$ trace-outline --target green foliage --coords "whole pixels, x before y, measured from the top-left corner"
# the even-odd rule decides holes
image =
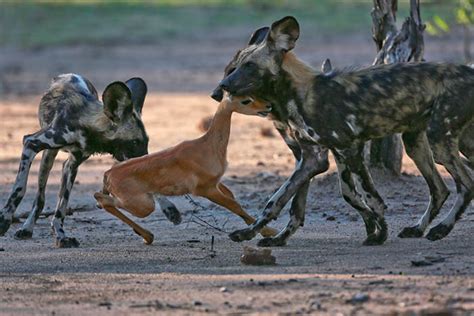
[[[462,25],[469,26],[474,24],[474,13],[473,9],[474,5],[474,0],[459,0],[458,4],[454,11],[455,18],[455,22]],[[436,35],[440,35],[449,32],[450,28],[447,19],[442,17],[438,15],[434,15],[432,19],[426,22],[426,29],[429,34]]]
[[[224,30],[230,34],[239,34],[269,23],[286,15],[295,15],[301,23],[302,31],[306,38],[310,36],[330,36],[335,33],[346,34],[357,32],[369,33],[371,26],[370,13],[373,5],[372,0],[127,0],[0,0],[0,46],[37,47],[52,45],[120,43],[138,42],[143,43],[165,43],[167,39],[178,38],[188,40],[198,40]],[[432,16],[436,12],[454,9],[452,2],[428,1],[422,3],[422,16]],[[409,14],[409,0],[400,0],[398,15],[401,19]]]

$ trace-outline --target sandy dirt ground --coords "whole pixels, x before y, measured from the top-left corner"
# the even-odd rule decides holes
[[[472,205],[447,238],[433,243],[425,239],[398,239],[397,233],[420,217],[428,201],[427,187],[409,159],[404,160],[404,171],[401,177],[375,173],[374,179],[389,207],[387,218],[390,236],[383,246],[371,247],[361,246],[365,235],[362,219],[340,197],[334,162],[328,173],[317,177],[311,185],[305,224],[291,239],[286,247],[272,249],[278,264],[264,267],[244,266],[239,261],[243,245],[256,245],[256,240],[241,244],[230,241],[226,234],[243,226],[243,222],[229,212],[203,199],[173,198],[183,214],[183,224],[173,227],[159,210],[147,218],[137,220],[155,234],[155,242],[148,246],[124,224],[96,207],[92,194],[101,188],[102,174],[114,163],[110,157],[98,156],[90,159],[81,166],[70,202],[71,215],[65,221],[66,232],[80,241],[80,249],[56,249],[50,231],[50,218],[40,217],[32,240],[20,241],[12,237],[21,224],[15,223],[4,237],[0,237],[0,314],[96,315],[228,313],[361,315],[374,314],[401,315],[468,315],[474,313],[474,214]],[[35,131],[38,126],[36,115],[40,94],[46,88],[51,77],[60,72],[79,72],[90,78],[100,90],[109,82],[143,73],[151,92],[146,101],[143,116],[150,138],[150,151],[156,151],[201,134],[197,125],[202,118],[212,114],[217,105],[207,95],[221,76],[220,71],[240,43],[224,40],[221,47],[212,49],[204,43],[196,49],[183,43],[164,47],[147,46],[106,48],[98,47],[61,47],[40,51],[1,50],[0,79],[3,94],[0,103],[0,204],[4,205],[16,175],[23,135]],[[262,136],[262,129],[272,129],[272,122],[259,118],[234,115],[228,155],[229,165],[224,181],[250,213],[258,215],[268,198],[291,172],[295,161],[279,136]],[[349,52],[324,37],[309,45],[309,39],[298,52],[316,66],[326,57],[333,57],[334,64],[368,63],[374,54],[370,38],[352,37],[340,40],[354,49]],[[51,174],[47,192],[46,214],[54,210],[59,183],[61,164],[66,155],[60,155]],[[29,211],[35,194],[38,166],[37,160],[32,166],[27,194],[16,213],[20,217]],[[447,48],[443,52],[427,47],[431,59],[455,59],[461,48],[439,42],[438,46]],[[432,265],[417,267],[410,262],[427,256],[437,260]],[[289,219],[285,209],[272,227],[283,228]],[[439,218],[443,217],[454,201],[451,196]],[[172,63],[165,60],[169,54],[174,57]],[[447,178],[450,189],[455,190],[452,181]],[[212,236],[216,241],[211,249]]]

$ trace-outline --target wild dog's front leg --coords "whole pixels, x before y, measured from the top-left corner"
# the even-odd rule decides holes
[[[61,186],[58,198],[58,202],[53,220],[52,220],[51,224],[53,232],[56,237],[56,246],[60,248],[67,248],[78,247],[79,243],[76,238],[66,237],[63,227],[64,220],[66,215],[66,209],[70,195],[77,173],[79,165],[89,157],[87,156],[83,156],[82,153],[77,152],[75,153],[70,153],[69,158],[65,161],[63,166]]]
[[[235,231],[228,236],[233,240],[237,242],[254,238],[259,231],[272,220],[277,218],[282,209],[301,186],[312,178],[317,172],[317,159],[311,152],[302,147],[302,157],[293,173],[270,199],[267,204],[263,212],[259,217],[256,222],[245,229]]]
[[[285,246],[289,237],[303,224],[305,213],[305,209],[307,197],[310,181],[306,181],[297,191],[293,199],[291,207],[289,211],[290,213],[290,220],[285,228],[281,231],[275,237],[269,238],[264,238],[258,242],[258,246],[265,247],[272,247]]]
[[[310,181],[306,181],[297,191],[296,194],[293,198],[290,210],[290,220],[286,227],[276,236],[272,238],[265,238],[259,241],[257,245],[266,247],[277,246],[284,246],[289,237],[293,235],[300,226],[303,226],[308,192],[310,183]],[[315,157],[317,157],[317,167],[316,174],[322,173],[328,170],[329,166],[328,155],[328,150],[315,145]]]
[[[43,209],[45,202],[45,191],[48,178],[55,159],[59,150],[50,149],[43,151],[38,178],[38,191],[31,211],[27,219],[21,228],[15,234],[15,239],[28,239],[32,237],[33,232],[33,228],[40,214]]]
[[[376,245],[381,244],[387,239],[387,226],[383,217],[383,211],[380,210],[377,212],[368,205],[363,195],[357,190],[357,186],[364,191],[365,195],[370,194],[377,197],[376,192],[366,191],[366,189],[370,189],[372,185],[368,183],[363,183],[367,180],[362,167],[363,161],[362,150],[353,152],[348,150],[343,152],[337,151],[333,151],[338,168],[338,172],[340,180],[341,192],[345,200],[361,214],[365,224],[368,237],[364,242],[364,245]],[[356,184],[356,181],[360,181],[359,185]]]
[[[28,177],[31,164],[37,153],[43,149],[42,145],[35,136],[35,134],[25,136],[23,142],[24,144],[18,171],[17,176],[10,195],[4,207],[0,213],[0,236],[3,236],[8,230],[11,224],[14,213],[21,201],[26,191]]]

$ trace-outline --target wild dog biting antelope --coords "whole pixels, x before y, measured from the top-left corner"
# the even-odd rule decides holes
[[[298,160],[297,166],[293,174],[269,200],[264,211],[255,223],[244,229],[233,232],[230,236],[233,241],[249,240],[254,237],[262,227],[278,216],[281,210],[292,196],[291,218],[286,228],[273,238],[265,238],[258,243],[262,246],[282,246],[303,222],[305,204],[309,181],[314,175],[328,170],[327,150],[331,150],[335,157],[338,169],[342,194],[345,200],[362,214],[368,237],[363,244],[370,245],[382,244],[387,239],[387,227],[384,217],[386,206],[376,189],[363,159],[363,149],[365,141],[396,133],[402,133],[407,154],[412,158],[428,184],[430,191],[430,200],[427,210],[416,226],[404,228],[399,237],[421,237],[429,224],[439,212],[449,193],[448,189],[435,166],[435,162],[444,166],[456,182],[457,199],[446,218],[426,234],[428,239],[437,240],[446,236],[468,206],[474,195],[473,179],[458,153],[460,148],[470,165],[474,163],[474,145],[472,140],[461,137],[467,126],[473,125],[474,105],[474,70],[464,65],[425,63],[412,63],[385,65],[350,71],[336,71],[320,74],[300,60],[291,52],[299,36],[299,25],[294,17],[286,17],[267,27],[261,28],[254,32],[247,47],[239,51],[226,68],[226,75],[214,92],[224,89],[232,95],[254,95],[273,104],[271,116]],[[219,99],[219,93],[214,93],[215,98]]]
[[[231,191],[220,181],[227,167],[227,160],[226,156],[231,126],[231,117],[234,112],[249,115],[266,116],[270,111],[271,107],[269,103],[248,97],[230,97],[224,99],[220,104],[215,114],[210,127],[204,135],[196,139],[183,142],[175,146],[162,151],[126,161],[114,166],[104,174],[104,184],[102,192],[98,192],[93,195],[101,207],[127,224],[139,235],[143,238],[146,244],[151,244],[154,238],[153,234],[137,224],[121,212],[119,208],[127,211],[135,216],[143,218],[152,213],[155,209],[154,196],[159,200],[167,196],[178,196],[188,194],[204,197],[217,204],[226,208],[243,219],[246,224],[251,224],[256,220],[243,210]],[[274,236],[277,231],[268,227],[262,227],[261,234],[266,237]]]
[[[79,247],[79,242],[75,238],[67,237],[63,228],[67,205],[79,166],[93,154],[108,153],[119,161],[147,154],[148,138],[141,117],[142,108],[147,90],[145,82],[139,78],[133,78],[124,83],[119,81],[109,84],[102,94],[103,103],[99,101],[97,91],[88,79],[76,74],[62,74],[53,79],[50,87],[40,100],[39,113],[40,130],[23,138],[23,149],[16,181],[4,207],[0,212],[0,235],[4,235],[11,225],[13,216],[25,193],[31,164],[38,152],[43,151],[38,178],[38,190],[31,212],[20,230],[15,233],[16,239],[26,239],[32,237],[34,225],[44,207],[45,199],[45,190],[49,174],[59,150],[68,152],[69,156],[63,165],[61,185],[54,217],[51,223],[58,247]]]

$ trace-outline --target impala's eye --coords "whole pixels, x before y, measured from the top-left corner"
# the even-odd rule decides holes
[[[246,99],[242,101],[241,102],[242,105],[248,105],[249,104],[254,100],[250,98],[248,99]]]

